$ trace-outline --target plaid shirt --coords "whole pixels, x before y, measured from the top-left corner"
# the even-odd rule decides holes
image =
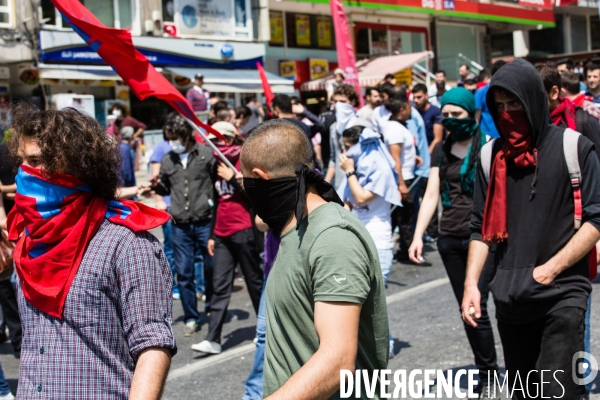
[[[104,221],[87,248],[66,300],[62,320],[47,315],[34,308],[25,298],[18,281],[18,300],[23,329],[23,337],[17,398],[28,399],[46,398],[52,399],[127,399],[137,358],[142,350],[152,347],[170,348],[175,355],[176,346],[172,327],[171,272],[160,244],[154,236],[145,232],[137,234],[126,228]]]

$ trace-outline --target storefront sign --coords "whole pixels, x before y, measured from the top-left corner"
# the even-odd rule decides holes
[[[281,61],[280,64],[280,76],[288,78],[291,78],[296,76],[296,61]]]
[[[329,72],[329,61],[326,59],[309,59],[310,71],[310,80],[318,79],[328,74]]]
[[[552,0],[519,0],[519,4],[523,6],[525,6],[539,8],[545,9],[552,10],[553,6],[552,5]]]
[[[270,12],[270,21],[271,37],[270,42],[271,44],[282,45],[284,44],[283,29],[283,13],[279,12]]]
[[[394,76],[396,79],[396,84],[405,84],[409,86],[413,85],[412,84],[412,69],[408,68],[403,70],[402,70],[394,74]]]
[[[326,48],[330,48],[332,45],[332,22],[331,18],[327,17],[317,17],[317,29],[318,47]]]
[[[39,72],[32,63],[25,63],[18,66],[18,78],[20,83],[27,85],[33,86],[38,84],[40,79]]]
[[[233,37],[233,26],[232,22],[233,16],[233,12],[232,7],[234,3],[230,0],[179,0],[175,2],[175,13],[177,24],[180,28],[180,34],[187,35],[199,35],[225,37]]]
[[[308,15],[296,14],[295,18],[296,32],[296,44],[300,46],[311,46],[310,19]]]

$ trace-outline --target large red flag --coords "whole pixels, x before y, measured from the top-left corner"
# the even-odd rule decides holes
[[[273,93],[269,83],[265,72],[260,62],[257,62],[257,68],[259,72],[260,77],[262,86],[266,100],[268,106],[271,107],[271,105],[272,101],[275,96]]]
[[[356,63],[355,54],[353,48],[347,20],[341,0],[330,0],[331,14],[333,18],[337,51],[338,63],[339,67],[345,71],[345,76],[344,83],[351,85],[355,88],[359,96],[360,105],[362,106],[363,102],[362,90],[359,83],[358,74]]]
[[[140,100],[153,96],[166,101],[172,107],[183,116],[194,122],[198,126],[224,140],[223,136],[217,131],[197,118],[189,102],[168,80],[153,67],[145,56],[135,49],[130,32],[126,30],[106,27],[78,0],[52,0],[53,4],[61,13],[66,22],[70,25],[93,50],[97,52],[104,61],[114,69]],[[196,139],[201,138],[196,133]]]

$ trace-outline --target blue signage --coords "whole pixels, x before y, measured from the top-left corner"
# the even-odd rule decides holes
[[[229,58],[233,56],[234,49],[232,45],[228,44],[224,44],[221,48],[220,52],[224,57]]]

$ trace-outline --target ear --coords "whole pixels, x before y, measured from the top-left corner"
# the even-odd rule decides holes
[[[557,85],[553,86],[549,95],[551,101],[554,101],[558,99],[560,92],[560,91]]]
[[[269,174],[265,171],[260,168],[257,167],[252,169],[252,172],[260,178],[264,180],[269,180],[270,178]]]

